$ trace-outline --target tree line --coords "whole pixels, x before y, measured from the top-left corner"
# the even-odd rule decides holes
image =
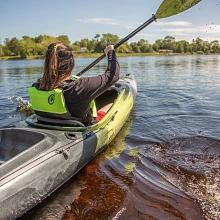
[[[116,35],[108,33],[106,34],[96,34],[93,39],[90,40],[87,38],[82,39],[73,43],[71,43],[67,35],[61,35],[57,37],[54,37],[46,35],[40,35],[34,38],[27,36],[23,36],[20,40],[15,37],[11,39],[5,38],[4,44],[0,44],[0,56],[18,56],[22,58],[26,58],[30,56],[44,56],[46,52],[48,45],[54,42],[60,41],[64,42],[70,46],[75,53],[85,52],[86,53],[102,53],[105,47],[110,44],[114,45],[120,41],[120,38]],[[152,53],[170,50],[174,53],[186,53],[209,54],[211,53],[216,54],[220,54],[220,45],[218,40],[210,41],[212,42],[202,40],[199,36],[190,43],[185,40],[177,41],[171,36],[167,36],[163,39],[156,40],[154,44],[150,44],[146,39],[141,39],[137,42],[133,42],[129,44],[128,42],[124,43],[117,49],[117,53]]]

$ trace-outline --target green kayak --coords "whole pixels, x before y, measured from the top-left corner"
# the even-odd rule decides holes
[[[95,101],[98,109],[109,103],[113,103],[111,108],[100,122],[90,126],[86,127],[80,122],[69,120],[65,120],[65,125],[62,120],[53,120],[36,116],[35,114],[27,118],[26,120],[19,123],[13,128],[4,128],[0,129],[0,219],[13,219],[17,218],[32,208],[72,177],[84,166],[112,141],[124,124],[134,104],[137,91],[136,81],[133,75],[130,74],[123,77],[108,90],[98,97]]]

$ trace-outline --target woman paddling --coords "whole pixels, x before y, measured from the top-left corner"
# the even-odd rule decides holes
[[[92,77],[84,77],[80,78],[72,77],[71,74],[74,67],[74,58],[70,47],[64,43],[60,42],[50,44],[49,46],[46,55],[42,78],[39,79],[38,82],[33,84],[29,91],[32,106],[36,114],[40,116],[59,119],[73,119],[81,121],[83,124],[88,125],[95,123],[101,120],[111,106],[112,103],[105,106],[97,112],[93,100],[113,85],[119,78],[120,68],[116,56],[113,45],[107,46],[104,51],[108,60],[108,63],[106,71],[100,75]]]

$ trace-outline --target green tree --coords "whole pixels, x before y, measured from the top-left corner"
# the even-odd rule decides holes
[[[188,42],[184,40],[181,41],[181,42],[183,46],[184,52],[185,53],[191,52],[190,51],[190,46],[189,42]]]
[[[4,55],[3,51],[3,47],[0,43],[0,57]]]
[[[135,53],[140,53],[141,52],[140,47],[136,45],[133,49]]]
[[[4,41],[5,46],[3,48],[4,53],[6,56],[17,55],[18,55],[18,50],[17,52],[18,44],[18,39],[14,37],[13,39],[12,37],[11,41],[9,38],[5,38],[5,43]]]
[[[204,43],[202,39],[199,37],[197,37],[195,41],[196,47],[196,52],[199,51],[203,51],[203,47]]]
[[[24,40],[31,39],[31,37],[24,35],[26,36],[22,36],[23,41]]]
[[[146,44],[146,41],[148,43],[146,40],[142,39],[140,39],[137,43],[138,46],[142,46]]]
[[[42,35],[40,35],[34,38],[35,43],[42,43],[44,36]]]
[[[210,43],[211,49],[213,53],[217,53],[219,50],[219,45],[220,47],[219,42],[218,40],[215,40]]]
[[[110,45],[114,45],[120,41],[120,39],[117,35],[113,35],[113,34],[108,33],[106,34],[101,35],[103,36],[100,40],[103,46],[103,50],[106,46]]]
[[[178,53],[183,53],[184,51],[184,47],[182,42],[178,42],[177,44],[176,51]]]
[[[167,36],[163,39],[157,39],[154,44],[150,45],[146,39],[141,39],[137,42],[133,42],[129,44],[126,42],[116,49],[118,53],[127,53],[131,51],[138,53],[151,53],[160,49],[171,49],[175,52],[180,53],[193,53],[193,52],[202,54],[205,53],[220,53],[220,45],[218,40],[215,40],[209,43],[208,41],[203,41],[199,36],[190,43],[184,40],[180,41],[175,41],[175,38],[171,36]],[[67,35],[61,35],[57,37],[54,37],[46,35],[39,35],[39,36],[32,38],[28,36],[23,36],[21,40],[19,40],[15,37],[11,39],[5,38],[4,45],[0,44],[0,56],[10,56],[19,55],[23,58],[34,55],[39,55],[43,56],[46,52],[49,44],[60,41],[70,44],[69,39]],[[73,51],[80,51],[80,47],[87,47],[87,52],[92,53],[96,52],[103,53],[104,48],[108,45],[112,44],[114,45],[120,41],[120,38],[116,35],[108,33],[106,34],[102,34],[102,38],[99,34],[96,34],[94,38],[90,40],[86,38],[77,41],[70,45]]]
[[[94,52],[98,53],[102,53],[104,49],[102,42],[99,41],[99,43],[98,41],[94,48]]]
[[[170,36],[166,36],[164,39],[164,40],[172,43],[175,42],[175,37]]]
[[[37,43],[35,46],[35,50],[34,50],[36,55],[38,55],[42,56],[46,54],[47,47],[46,47],[42,44],[41,43]]]
[[[120,41],[120,39],[117,35],[113,35],[113,34],[108,33],[106,34],[102,34],[102,38],[100,38],[100,39],[94,46],[94,52],[101,53],[102,53],[105,47],[109,45],[114,45]]]
[[[140,52],[144,53],[148,53],[149,51],[149,45],[147,40],[141,39],[137,42],[137,46],[140,48]]]
[[[153,47],[150,43],[149,45],[149,49],[148,47],[149,53],[153,53],[154,52]]]
[[[155,43],[152,45],[153,50],[157,52],[159,51],[160,47],[160,45]]]
[[[18,44],[19,40],[15,37],[10,40],[8,42],[6,46],[7,46],[12,55],[18,55]]]
[[[36,55],[36,44],[33,39],[29,38],[25,38],[24,40],[24,37],[22,41],[21,39],[18,44],[18,51],[22,59],[23,58],[27,58],[27,56]]]
[[[211,50],[210,43],[208,41],[204,41],[203,44],[203,50],[205,54],[209,54]]]
[[[76,45],[80,47],[80,41],[77,41],[72,44],[72,45]]]
[[[88,42],[89,42],[88,38],[84,38],[86,39],[82,39],[80,42],[80,46],[83,47],[87,47],[88,46]]]
[[[48,46],[53,43],[59,41],[56,37],[48,36],[49,35],[44,35],[42,42],[41,41],[42,46],[43,46],[47,49]]]
[[[133,52],[134,52],[134,48],[137,46],[137,42],[132,42],[131,44],[130,42],[130,47]]]
[[[87,50],[90,52],[94,52],[95,46],[97,43],[98,42],[94,39],[90,40],[89,40],[87,44]]]
[[[80,47],[77,45],[72,44],[71,46],[70,46],[73,51],[80,51]]]
[[[60,41],[69,45],[70,45],[70,41],[67,35],[61,35],[57,37],[58,41]]]
[[[135,43],[132,47],[133,52],[138,53],[142,52],[141,51],[139,46]]]
[[[197,45],[195,39],[193,39],[191,45],[190,44],[192,52],[196,52],[197,50]]]
[[[126,53],[130,52],[131,49],[129,45],[127,44],[129,43],[126,43],[122,44],[118,49],[117,47],[117,52],[120,53]]]
[[[173,49],[173,45],[175,41],[175,38],[171,36],[166,36],[162,42],[161,46],[163,50],[164,49],[171,50]]]
[[[162,41],[164,40],[160,39],[158,39],[155,41],[155,45],[158,45],[155,47],[159,47],[159,49],[157,50],[162,49]]]
[[[9,38],[5,38],[4,45],[6,46],[3,46],[3,52],[5,56],[7,56],[11,55],[10,52],[9,47],[8,49],[7,45],[10,40]]]
[[[95,40],[98,41],[99,41],[100,35],[101,34],[96,34],[94,37]]]

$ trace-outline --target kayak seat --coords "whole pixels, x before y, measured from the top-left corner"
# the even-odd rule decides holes
[[[75,120],[60,119],[48,118],[40,116],[38,116],[37,119],[37,123],[42,124],[50,125],[59,126],[76,127],[85,127],[85,126],[82,122]]]

